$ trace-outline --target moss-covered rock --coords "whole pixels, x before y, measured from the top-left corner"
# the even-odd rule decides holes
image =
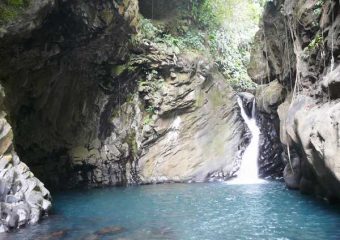
[[[29,0],[6,0],[0,3],[0,25],[3,24],[13,21],[18,15],[23,13],[26,7],[27,8],[29,6],[30,2]]]

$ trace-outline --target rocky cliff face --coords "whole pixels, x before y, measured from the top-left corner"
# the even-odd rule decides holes
[[[240,157],[248,139],[240,137],[247,131],[239,115],[239,109],[236,104],[235,94],[212,65],[208,56],[195,52],[181,52],[177,49],[143,39],[136,42],[131,38],[138,30],[139,6],[146,11],[148,4],[134,0],[114,1],[35,1],[31,0],[16,9],[8,3],[1,3],[1,11],[7,8],[15,12],[8,18],[0,19],[0,81],[6,92],[5,104],[8,121],[13,128],[15,150],[39,179],[52,188],[66,188],[81,185],[119,185],[176,181],[204,181],[230,178],[238,168]]]
[[[254,81],[261,83],[266,83],[275,81],[279,84],[288,92],[283,103],[282,95],[277,92],[275,101],[271,100],[272,96],[264,94],[266,90],[260,90],[268,103],[274,103],[273,114],[280,119],[280,137],[284,150],[283,157],[286,164],[284,175],[287,185],[292,188],[298,188],[301,192],[314,194],[332,200],[340,197],[339,190],[340,181],[338,164],[340,164],[339,151],[339,139],[338,128],[339,116],[337,116],[338,100],[338,62],[340,45],[338,40],[339,30],[339,3],[335,1],[300,0],[298,1],[288,0],[268,2],[263,18],[263,22],[257,36],[256,44],[253,50],[252,61],[249,72]]]
[[[145,182],[184,181],[204,181],[231,178],[237,169],[241,154],[243,149],[241,137],[245,130],[242,122],[239,117],[239,112],[233,91],[226,83],[222,75],[202,56],[194,56],[190,53],[179,56],[178,62],[167,67],[165,74],[157,75],[156,79],[164,81],[157,92],[150,90],[150,82],[143,86],[139,90],[143,97],[144,102],[156,111],[150,117],[154,122],[145,126],[143,130],[142,153],[138,162],[141,180]],[[157,72],[167,66],[163,64]]]
[[[129,92],[127,100],[122,97],[120,104],[111,105],[107,113],[111,117],[104,132],[108,137],[103,146],[98,139],[91,143],[90,148],[78,146],[70,150],[70,156],[75,167],[88,166],[81,174],[87,173],[82,180],[91,185],[122,184],[205,181],[211,180],[226,179],[232,177],[238,168],[240,157],[245,147],[247,139],[240,138],[246,130],[243,123],[239,117],[239,110],[236,104],[234,91],[225,83],[223,78],[212,66],[205,57],[190,52],[176,55],[171,48],[164,48],[146,40],[134,50],[126,64],[120,66],[119,77],[123,78],[128,74],[136,77],[137,87]],[[103,156],[102,148],[107,149],[112,148],[116,154],[113,159],[111,168],[114,174],[108,170],[109,160]]]
[[[30,1],[29,5],[24,7],[15,19],[3,23],[1,27],[0,52],[0,78],[6,93],[5,103],[11,125],[14,131],[16,150],[20,156],[25,156],[25,160],[38,177],[50,186],[66,187],[63,179],[68,179],[72,182],[78,182],[74,178],[76,170],[82,172],[82,169],[74,169],[69,150],[80,145],[89,148],[96,138],[104,158],[112,159],[111,155],[116,155],[115,149],[109,148],[104,150],[102,142],[110,141],[104,131],[111,117],[107,114],[107,108],[118,102],[118,96],[122,96],[133,87],[134,82],[115,78],[114,67],[120,63],[126,61],[128,50],[128,40],[135,29],[137,22],[138,5],[137,1],[124,1],[119,3],[106,1],[42,1]]]

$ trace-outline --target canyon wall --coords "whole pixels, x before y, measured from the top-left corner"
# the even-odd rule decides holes
[[[334,200],[340,197],[339,187],[340,183],[339,167],[340,162],[339,153],[339,141],[338,126],[340,119],[338,115],[339,101],[338,87],[339,69],[339,18],[339,1],[297,0],[278,0],[268,2],[260,25],[261,29],[256,35],[251,62],[248,72],[254,81],[260,84],[268,84],[259,89],[258,101],[263,103],[264,112],[271,112],[271,117],[273,128],[279,118],[279,126],[280,140],[283,146],[282,158],[285,163],[284,178],[289,188],[299,189],[304,193],[313,194],[329,200]],[[283,91],[278,91],[281,87]],[[266,94],[271,92],[276,94]]]
[[[148,4],[134,0],[114,1],[36,1],[32,0],[17,8],[1,2],[0,9],[14,11],[12,15],[0,19],[0,82],[6,94],[4,101],[6,117],[13,129],[15,151],[37,177],[49,187],[55,189],[62,189],[80,186],[92,186],[203,181],[227,179],[233,176],[238,169],[242,153],[249,140],[249,135],[242,137],[247,131],[239,115],[235,92],[229,87],[224,78],[215,68],[208,54],[192,51],[181,51],[177,48],[143,39],[135,40],[139,32],[139,5],[148,18]]]

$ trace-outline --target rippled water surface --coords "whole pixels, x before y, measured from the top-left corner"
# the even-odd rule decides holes
[[[194,184],[154,185],[138,187],[102,189],[63,193],[54,196],[54,213],[40,224],[26,228],[10,234],[0,236],[4,239],[101,239],[140,240],[167,239],[189,240],[193,239],[208,240],[233,239],[279,239],[283,240],[292,239],[318,240],[323,239],[340,239],[340,209],[309,197],[302,196],[297,192],[287,190],[282,183],[273,183],[257,185],[229,185],[220,183],[218,184]],[[118,227],[119,231],[102,234],[97,232],[105,227]]]

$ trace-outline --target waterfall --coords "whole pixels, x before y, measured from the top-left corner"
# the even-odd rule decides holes
[[[243,106],[242,98],[238,97],[237,100],[239,106],[241,110],[241,115],[249,129],[252,135],[252,138],[244,153],[242,157],[241,165],[238,173],[237,178],[233,179],[228,183],[235,184],[255,184],[263,182],[263,180],[259,179],[258,174],[258,164],[259,148],[260,130],[256,123],[256,110],[255,106],[256,104],[254,98],[251,113],[251,117],[248,117]]]

